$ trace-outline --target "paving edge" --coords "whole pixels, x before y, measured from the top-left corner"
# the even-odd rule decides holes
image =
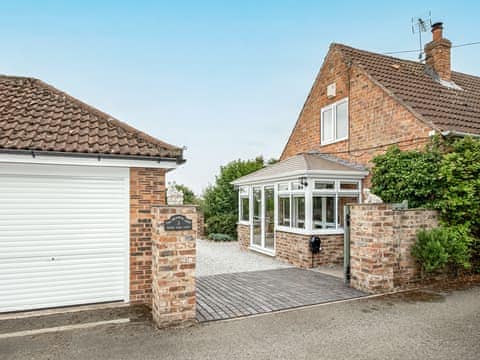
[[[80,324],[60,326],[53,327],[40,329],[30,330],[21,331],[8,333],[0,334],[0,339],[4,339],[16,337],[21,337],[57,332],[66,331],[80,329],[86,329],[104,325],[121,324],[130,322],[130,318],[123,318],[119,319],[109,320],[103,321],[86,323]]]
[[[429,289],[427,288],[414,288],[412,289],[407,289],[401,290],[385,293],[368,295],[345,299],[337,300],[315,304],[292,307],[287,309],[275,310],[256,314],[240,316],[232,318],[214,320],[202,321],[198,321],[198,324],[203,325],[207,325],[222,322],[226,322],[244,320],[250,318],[266,316],[276,314],[308,309],[331,305],[370,299],[391,295],[402,293]]]

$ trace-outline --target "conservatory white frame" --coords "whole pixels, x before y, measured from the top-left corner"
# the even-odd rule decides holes
[[[363,176],[340,177],[314,176],[304,176],[300,177],[296,176],[267,181],[254,182],[250,184],[239,185],[239,224],[250,226],[250,249],[270,255],[275,256],[276,240],[274,243],[274,247],[273,251],[265,248],[265,204],[264,200],[265,192],[265,188],[274,187],[274,229],[275,233],[278,231],[306,235],[325,235],[344,234],[344,229],[338,224],[338,198],[344,196],[357,196],[359,204],[362,200],[362,180]],[[278,224],[278,211],[279,195],[286,195],[290,196],[290,224],[293,225],[293,214],[292,209],[294,196],[305,196],[305,213],[304,228],[298,228],[290,226],[283,226]],[[335,197],[335,229],[313,229],[313,196],[323,195]],[[261,226],[262,246],[257,246],[253,244],[253,187],[261,189]],[[246,196],[249,198],[249,221],[241,220],[241,198]],[[334,183],[334,189],[315,189],[315,182]],[[353,183],[358,184],[356,190],[346,189],[341,189],[340,183]],[[288,183],[288,190],[283,190],[279,189],[279,185]],[[303,184],[303,189],[296,189],[291,186],[299,183]]]

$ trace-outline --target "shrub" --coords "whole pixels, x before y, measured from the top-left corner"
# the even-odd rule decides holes
[[[206,229],[208,234],[216,233],[219,234],[226,234],[236,239],[236,231],[237,215],[229,213],[230,214],[226,214],[214,215],[207,219],[206,224]]]
[[[444,268],[448,260],[448,255],[442,244],[443,240],[438,238],[444,234],[435,229],[431,230],[422,230],[418,232],[416,242],[412,248],[412,254],[420,263],[424,272],[430,273]]]
[[[420,263],[424,272],[431,273],[440,270],[444,270],[447,265],[455,271],[459,268],[469,269],[471,266],[470,261],[471,253],[470,246],[473,240],[470,234],[467,226],[463,226],[441,227],[429,230],[422,230],[418,232],[416,242],[412,248],[412,254]]]
[[[434,208],[440,211],[442,221],[446,227],[455,227],[455,232],[448,234],[449,238],[458,239],[470,239],[469,246],[469,261],[464,260],[466,255],[463,247],[468,241],[454,241],[453,247],[448,249],[451,259],[456,258],[456,264],[464,264],[471,263],[475,271],[480,272],[480,140],[469,137],[443,141],[435,139],[421,152],[416,150],[410,151],[402,151],[397,147],[390,148],[385,154],[377,156],[373,160],[374,164],[372,180],[372,192],[387,202],[399,202],[408,199],[410,207],[423,207]],[[423,249],[424,253],[416,255],[430,258],[427,252],[437,245],[432,241]],[[425,259],[429,265],[436,267],[435,261],[429,262]],[[440,263],[442,254],[438,254]]]
[[[445,154],[441,162],[439,170],[439,176],[442,186],[439,198],[436,204],[436,208],[440,210],[443,220],[449,224],[455,225],[462,224],[469,224],[472,234],[478,238],[480,237],[480,141],[467,137],[454,142],[449,153]]]
[[[442,227],[443,231],[445,232],[444,247],[449,257],[448,264],[454,269],[460,268],[469,269],[471,266],[470,260],[471,256],[471,245],[473,241],[469,230],[468,225],[460,225],[458,226]]]
[[[211,240],[218,242],[216,241],[232,241],[234,240],[231,236],[227,234],[216,233],[212,233],[208,235],[208,239]]]
[[[480,273],[480,239],[478,238],[473,238],[472,243],[470,247],[471,251],[471,259],[470,261],[472,266],[472,270],[478,273]]]
[[[433,143],[427,147],[426,151],[402,151],[396,146],[389,148],[386,153],[378,156],[373,159],[375,166],[372,171],[372,192],[386,202],[400,202],[407,199],[410,207],[431,207],[439,190],[438,169],[441,158],[441,154],[436,144]]]

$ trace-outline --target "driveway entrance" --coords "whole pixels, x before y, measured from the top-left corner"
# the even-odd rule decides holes
[[[221,274],[197,277],[196,293],[197,301],[197,320],[201,322],[224,319],[269,312],[363,296],[367,294],[344,285],[341,279],[315,271],[292,268]]]

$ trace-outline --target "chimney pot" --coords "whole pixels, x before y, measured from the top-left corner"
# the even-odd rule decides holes
[[[443,38],[443,23],[441,22],[435,22],[431,27],[433,41],[438,41]]]

